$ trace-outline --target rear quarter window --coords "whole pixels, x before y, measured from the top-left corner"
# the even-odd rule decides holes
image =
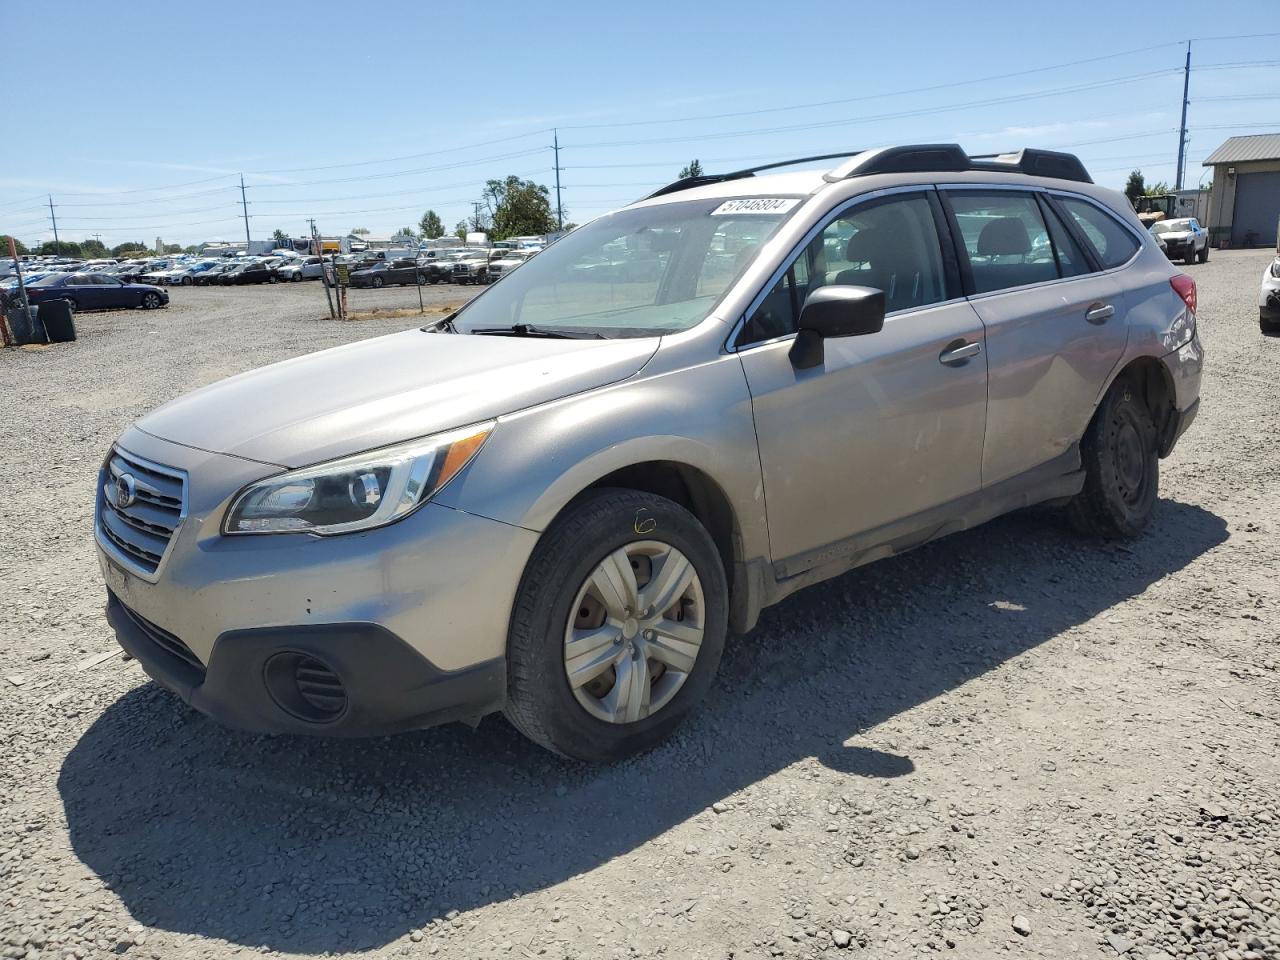
[[[1059,196],[1058,200],[1084,235],[1086,241],[1093,249],[1099,261],[1107,269],[1121,266],[1134,256],[1140,245],[1139,240],[1114,217],[1091,203],[1070,197]]]

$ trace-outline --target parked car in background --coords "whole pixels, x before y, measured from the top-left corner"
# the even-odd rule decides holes
[[[415,259],[402,259],[391,261],[379,261],[371,265],[352,271],[349,280],[351,287],[364,287],[379,288],[385,285],[405,285],[425,282],[425,274],[420,272]]]
[[[1209,255],[1209,238],[1208,231],[1201,227],[1196,218],[1179,218],[1159,221],[1151,225],[1150,232],[1163,252],[1172,260],[1181,259],[1187,266],[1198,261],[1202,263],[1207,262]]]
[[[261,262],[242,263],[219,275],[216,282],[222,285],[240,285],[278,282],[278,277],[274,268]]]
[[[66,300],[74,310],[134,308],[155,309],[170,303],[168,292],[151,285],[122,282],[116,278],[102,274],[58,273],[46,276],[27,285],[28,301],[36,303],[57,299]]]
[[[487,267],[486,281],[491,283],[514,270],[536,254],[536,250],[527,249],[523,250],[507,250],[497,259],[491,260]]]
[[[1260,326],[1263,333],[1280,333],[1280,247],[1277,255],[1264,271],[1259,298]]]
[[[235,261],[220,261],[207,270],[193,276],[194,285],[202,286],[219,284],[221,276],[241,265]]]
[[[302,258],[296,258],[287,261],[275,270],[280,281],[300,281],[310,279],[321,279],[324,275],[324,264],[322,258],[318,256],[310,256]]]
[[[470,249],[461,252],[458,257],[453,260],[451,268],[451,282],[466,285],[486,282],[488,272],[489,254],[488,249]]]

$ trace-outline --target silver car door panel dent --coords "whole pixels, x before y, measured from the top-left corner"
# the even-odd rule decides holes
[[[987,390],[987,366],[984,353],[957,367],[940,366],[939,356],[960,341],[983,343],[983,325],[967,301],[900,312],[888,318],[879,334],[825,340],[825,363],[799,372],[789,360],[790,340],[739,353],[751,392],[768,504],[772,556],[794,556],[979,490]]]
[[[1126,294],[1115,276],[1092,274],[1043,285],[990,293],[971,298],[986,327],[989,377],[989,404],[982,476],[984,484],[998,483],[1054,458],[1081,440],[1091,418],[1100,385],[1105,383],[1124,353],[1128,329],[1121,316],[1104,324],[1091,323],[1086,315],[1095,304],[1106,303],[1122,313]]]

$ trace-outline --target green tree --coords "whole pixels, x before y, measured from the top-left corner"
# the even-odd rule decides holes
[[[695,177],[703,175],[703,168],[699,161],[696,157],[686,166],[682,168],[679,174],[679,178]]]
[[[417,239],[417,234],[413,227],[407,226],[401,228],[394,233],[393,236],[397,236],[402,235],[407,237]]]
[[[488,180],[484,192],[484,203],[491,212],[491,237],[498,240],[521,235],[540,235],[556,231],[556,220],[551,211],[548,187],[512,175],[503,180]]]
[[[1143,196],[1146,192],[1145,178],[1139,169],[1134,169],[1129,174],[1123,190],[1124,195],[1128,198],[1131,204],[1136,203],[1138,197]]]
[[[104,244],[99,240],[95,239],[88,239],[80,243],[82,255],[88,258],[102,258],[108,256],[108,251]]]
[[[428,210],[423,216],[419,225],[422,237],[429,239],[435,239],[444,235],[445,231],[444,226],[440,218],[434,210]]]
[[[36,252],[42,255],[48,255],[72,257],[80,257],[82,253],[80,244],[68,241],[44,241]]]
[[[177,254],[183,251],[182,245],[174,243],[170,244],[164,244],[161,251],[165,254]]]
[[[0,234],[0,257],[8,257],[8,244],[10,236],[6,234]],[[29,253],[28,249],[18,238],[13,238],[16,250],[19,256],[25,255]]]
[[[360,227],[353,228],[350,232],[351,235],[362,236],[367,235],[371,232],[368,228]]]
[[[279,228],[277,228],[273,231],[272,240],[277,243],[287,241],[289,240],[289,236]]]
[[[1144,195],[1149,196],[1162,196],[1172,192],[1170,186],[1165,181],[1160,181],[1152,185],[1146,187],[1144,191]]]
[[[460,240],[465,240],[466,236],[469,231],[469,226],[468,221],[464,220],[458,222],[455,227],[454,234]]]
[[[135,257],[141,254],[145,254],[148,249],[144,243],[140,242],[126,242],[116,246],[111,249],[111,256],[116,257]]]

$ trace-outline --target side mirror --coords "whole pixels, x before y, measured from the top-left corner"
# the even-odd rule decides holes
[[[789,353],[790,360],[797,369],[805,369],[820,365],[824,358],[823,342],[826,338],[856,336],[879,332],[883,327],[885,316],[885,291],[868,287],[848,285],[827,285],[814,290],[806,299],[801,311],[798,334]]]

